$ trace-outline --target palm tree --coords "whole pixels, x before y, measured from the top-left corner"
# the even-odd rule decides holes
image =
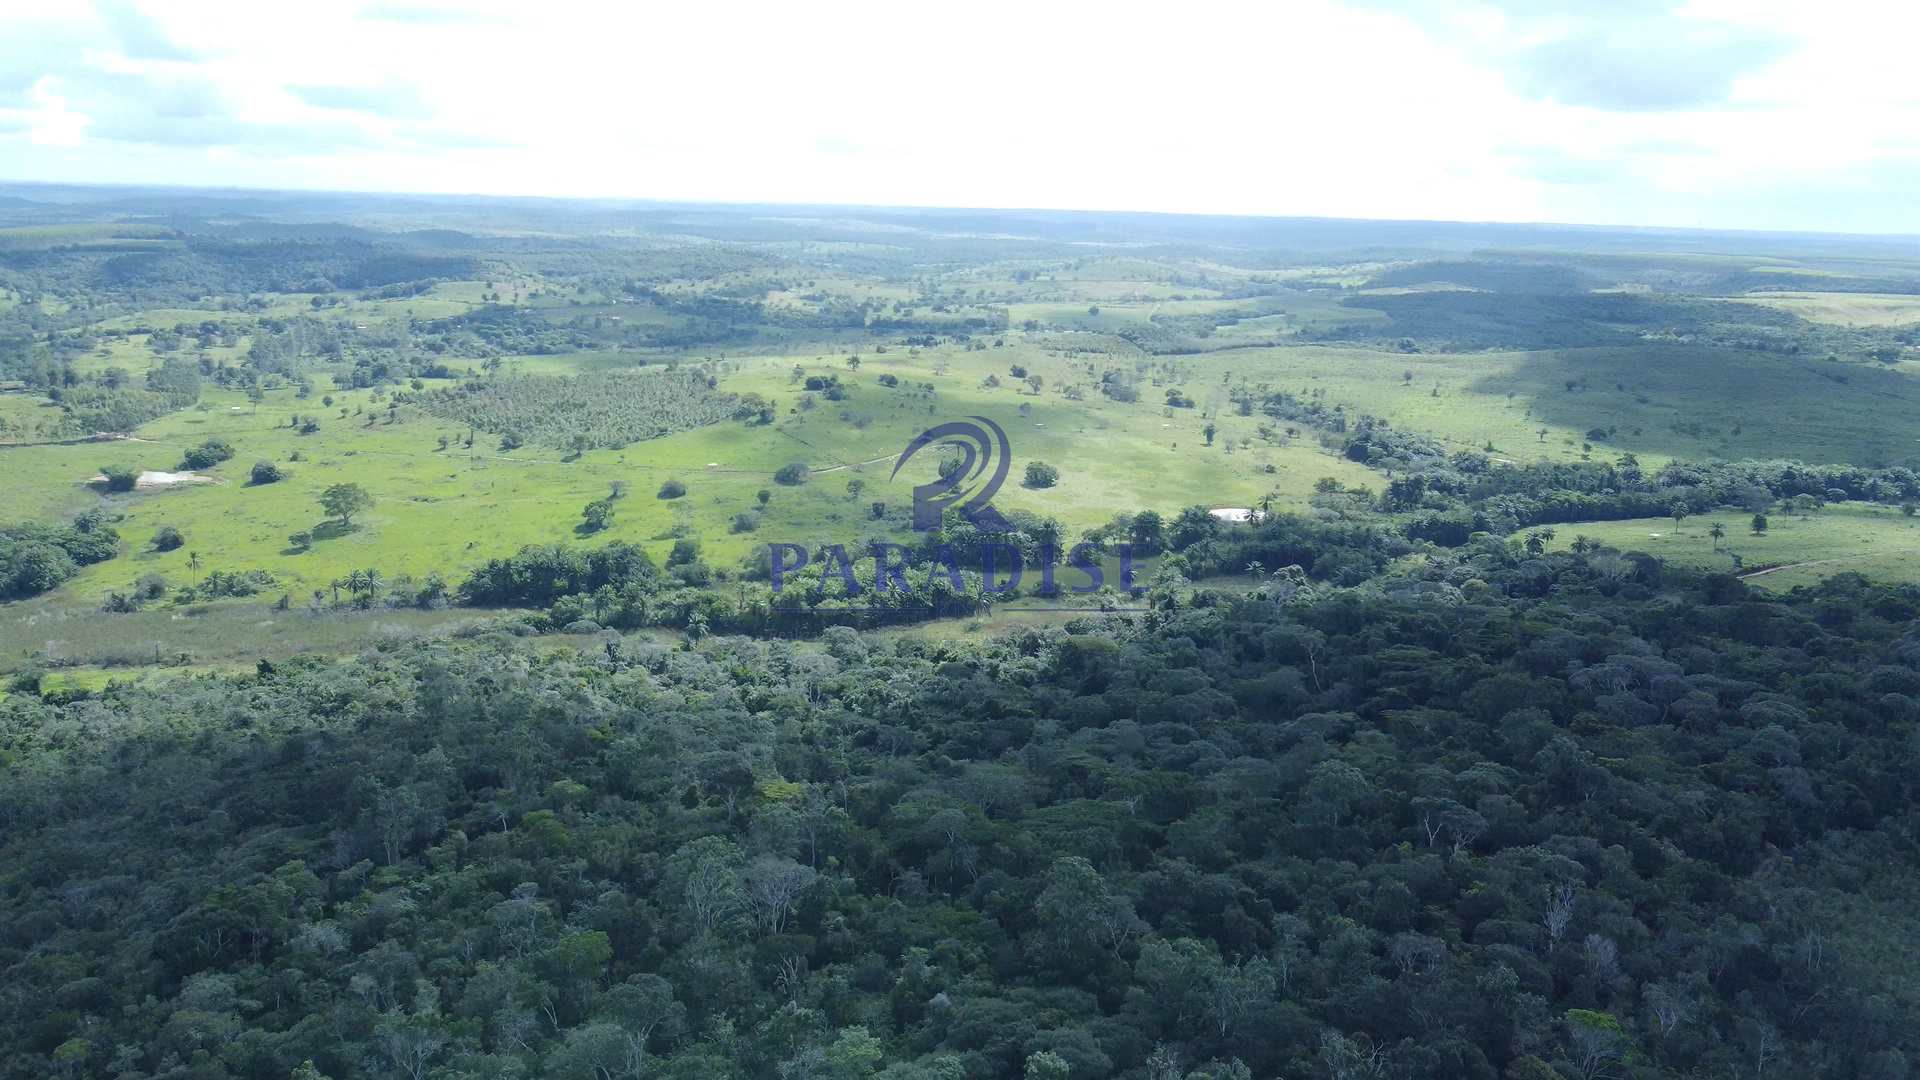
[[[1531,555],[1541,555],[1545,546],[1545,539],[1541,533],[1536,531],[1527,535],[1525,539],[1525,548]]]
[[[338,607],[338,593],[345,583],[341,578],[334,578],[329,583],[332,593],[333,604]]]
[[[366,590],[366,579],[363,571],[355,570],[350,573],[346,580],[346,584],[351,594],[358,596]]]
[[[1710,527],[1708,532],[1713,541],[1713,546],[1716,551],[1720,549],[1720,542],[1726,533],[1724,526],[1718,522],[1714,522]]]
[[[1257,581],[1261,576],[1264,571],[1264,566],[1260,561],[1254,560],[1249,563],[1246,568],[1251,577]]]

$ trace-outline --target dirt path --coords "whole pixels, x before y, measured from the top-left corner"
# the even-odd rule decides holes
[[[1806,561],[1765,568],[1736,575],[1741,581],[1782,571],[1857,561],[1885,555],[1899,555],[1920,552],[1918,548],[1905,548],[1891,551],[1879,551],[1851,556]]]

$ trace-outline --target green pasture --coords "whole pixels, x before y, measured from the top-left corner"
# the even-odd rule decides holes
[[[67,247],[158,245],[169,242],[175,232],[164,226],[117,223],[75,223],[71,224],[19,226],[0,228],[0,251],[11,252],[38,251]]]
[[[1780,591],[1811,584],[1836,573],[1857,572],[1876,579],[1897,582],[1920,582],[1920,518],[1905,517],[1899,508],[1859,503],[1840,503],[1803,515],[1770,513],[1765,534],[1752,533],[1750,513],[1725,511],[1685,518],[1677,527],[1670,517],[1556,525],[1549,548],[1566,549],[1578,535],[1624,551],[1641,551],[1677,565],[1739,573],[1752,585]],[[1709,532],[1716,523],[1725,531],[1718,541]]]
[[[1169,410],[1148,402],[1120,405],[1092,392],[1087,401],[1067,401],[1057,388],[1085,377],[1081,362],[1013,347],[975,352],[952,348],[869,356],[855,372],[837,355],[732,360],[719,365],[724,391],[761,394],[776,403],[776,424],[730,422],[572,459],[557,447],[528,446],[503,454],[497,437],[481,431],[467,450],[464,429],[405,406],[391,413],[367,391],[331,391],[335,406],[322,406],[324,386],[303,402],[282,388],[256,407],[239,394],[208,390],[200,407],[170,415],[141,428],[130,441],[1,450],[19,478],[15,517],[46,520],[102,504],[119,516],[123,554],[86,570],[54,595],[89,606],[154,572],[177,584],[195,581],[211,570],[267,569],[298,602],[356,570],[374,569],[390,580],[439,572],[452,580],[481,561],[533,543],[630,541],[664,559],[677,535],[697,538],[715,566],[730,566],[768,540],[849,543],[904,532],[914,485],[934,479],[936,455],[920,454],[893,480],[892,463],[910,439],[932,424],[971,415],[990,416],[1009,433],[1012,472],[995,505],[1058,518],[1072,537],[1121,513],[1152,507],[1171,514],[1186,505],[1251,506],[1273,493],[1281,506],[1302,505],[1318,477],[1378,487],[1381,477],[1304,439],[1272,443],[1257,437],[1261,417],[1220,417],[1213,447],[1207,446],[1198,409]],[[103,496],[85,482],[106,464],[173,471],[186,448],[216,436],[237,448],[235,458],[207,472],[215,483]],[[348,526],[328,521],[317,500],[326,486],[360,483],[378,502]],[[616,480],[628,486],[609,529],[587,538],[576,533],[583,505],[608,494]],[[851,390],[846,401],[829,402],[790,381],[796,363],[811,373],[835,372]],[[1037,458],[1060,469],[1059,485],[1044,491],[1021,487],[1025,464]],[[247,475],[256,460],[275,461],[290,475],[278,484],[252,486]],[[148,541],[162,524],[180,529],[187,543],[175,552],[155,552]],[[780,486],[772,474],[791,461],[815,470],[802,486]],[[1008,371],[1015,362],[1046,379],[1046,391],[1035,396]],[[321,431],[304,437],[288,424],[295,414],[320,417]],[[683,499],[655,498],[668,478],[687,484]],[[290,534],[313,531],[312,549],[296,552]],[[735,532],[734,518],[747,513],[758,528]],[[900,388],[881,386],[881,373],[897,375]]]
[[[79,687],[98,690],[110,677],[126,680],[146,675],[253,665],[259,658],[279,660],[302,654],[337,655],[380,641],[439,635],[486,624],[495,613],[470,609],[335,611],[314,613],[302,605],[276,612],[267,596],[225,601],[179,609],[164,605],[129,614],[104,615],[88,605],[77,605],[57,595],[0,606],[0,671],[13,671],[35,664],[48,666],[53,678],[77,677],[98,683]]]
[[[1904,326],[1920,323],[1920,295],[1840,292],[1781,292],[1777,293],[1758,293],[1740,298],[1743,302],[1778,308],[1813,322],[1845,326]]]
[[[1409,354],[1353,348],[1285,347],[1212,354],[1204,362],[1300,395],[1324,390],[1324,401],[1346,405],[1350,415],[1373,414],[1409,430],[1434,434],[1461,448],[1481,449],[1490,442],[1496,455],[1518,460],[1579,460],[1592,429],[1612,429],[1612,435],[1591,441],[1593,456],[1607,459],[1629,451],[1651,466],[1669,459],[1799,458],[1807,461],[1896,464],[1920,460],[1920,390],[1905,376],[1870,365],[1672,343],[1649,343],[1631,348],[1592,348],[1511,353]]]
[[[59,424],[63,415],[55,404],[40,395],[23,392],[0,393],[0,444],[36,441],[47,437]]]

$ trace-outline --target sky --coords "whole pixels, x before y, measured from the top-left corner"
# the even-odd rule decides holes
[[[101,0],[90,5],[0,0],[0,180],[720,201],[1046,208],[1920,234],[1920,81],[1910,76],[1920,5],[1898,3],[1614,0],[1295,0],[1234,5],[1047,2],[630,4],[365,2],[356,4]]]

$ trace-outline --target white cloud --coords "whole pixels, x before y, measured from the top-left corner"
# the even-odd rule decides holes
[[[0,134],[0,167],[18,178],[761,201],[1063,207],[1208,212],[1810,228],[1841,227],[1920,232],[1920,210],[1873,178],[1911,175],[1920,103],[1899,62],[1913,30],[1846,16],[1829,3],[1811,14],[1794,5],[1643,0],[1627,6],[1395,2],[1156,6],[980,2],[964,12],[869,2],[823,5],[382,4],[300,8],[221,2],[116,4],[59,22],[0,8],[1,109],[25,134]]]

